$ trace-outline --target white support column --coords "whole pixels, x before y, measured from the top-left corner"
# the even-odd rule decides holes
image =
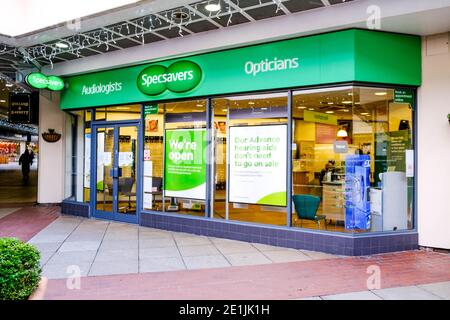
[[[59,203],[63,200],[64,190],[64,141],[65,113],[59,109],[59,93],[43,91],[39,98],[39,159],[38,182],[38,203]],[[47,132],[49,128],[55,130],[55,132],[63,134],[61,138],[58,142],[50,143],[43,140],[42,133]]]
[[[450,207],[448,201],[450,194],[449,182],[450,178],[450,125],[447,119],[447,115],[450,111],[449,103],[450,99],[450,67],[449,32],[438,35],[423,38],[422,55],[422,85],[419,90],[417,127],[418,143],[415,150],[418,154],[418,190],[417,190],[419,245],[429,247],[450,249],[450,235],[449,231],[450,221]]]

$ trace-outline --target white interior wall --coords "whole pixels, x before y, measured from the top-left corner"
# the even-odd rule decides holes
[[[422,86],[419,90],[418,113],[418,144],[416,148],[418,155],[418,217],[419,245],[429,247],[450,249],[450,207],[449,203],[450,195],[450,125],[446,117],[450,112],[450,69],[449,32],[445,34],[423,38],[423,57],[422,61],[423,79]]]
[[[83,187],[84,157],[84,118],[81,114],[77,116],[78,121],[77,124],[77,145],[76,149],[77,153],[77,165],[76,186],[76,201],[83,202]]]
[[[74,138],[72,135],[72,129],[71,124],[72,120],[70,114],[65,114],[65,132],[64,136],[65,164],[65,173],[64,181],[65,185],[64,190],[64,198],[70,197],[72,192],[71,188],[73,181],[71,172],[73,171],[72,164],[72,141]]]
[[[64,192],[65,153],[64,147],[65,135],[65,113],[59,109],[59,93],[47,91],[42,91],[39,98],[39,159],[38,182],[38,203],[59,203],[63,200]],[[62,133],[62,138],[57,142],[53,143],[49,143],[43,140],[42,133],[47,132],[49,128],[53,129],[58,133]]]

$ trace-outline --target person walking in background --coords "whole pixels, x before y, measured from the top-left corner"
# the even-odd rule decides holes
[[[31,155],[30,154],[28,149],[26,149],[19,159],[19,165],[23,166],[22,167],[23,182],[24,184],[28,184],[29,180],[30,167],[32,163],[33,159]]]

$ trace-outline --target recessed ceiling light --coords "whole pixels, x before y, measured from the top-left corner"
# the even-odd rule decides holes
[[[342,101],[343,104],[350,104],[353,102],[351,101]]]
[[[343,109],[342,111],[345,112],[349,112],[351,110],[347,109]]]
[[[205,8],[207,11],[214,12],[218,11],[222,8],[221,7],[219,3],[210,3],[206,5]]]
[[[269,108],[263,107],[262,106],[261,110],[267,110]]]
[[[361,115],[365,116],[370,114],[366,112],[362,112],[364,113],[361,113]]]
[[[68,48],[70,46],[66,43],[62,42],[58,42],[54,45],[59,48],[64,49]]]
[[[308,110],[312,111],[316,109],[313,108],[309,108]]]
[[[203,105],[201,104],[196,104],[197,107],[203,107]]]
[[[387,95],[387,92],[376,92],[375,95],[379,96],[383,96]]]
[[[300,109],[306,109],[306,107],[304,106],[300,106],[296,108]]]
[[[225,108],[226,109],[222,109],[223,112],[227,112],[227,109]]]
[[[14,84],[8,83],[4,85],[7,87],[12,87],[13,85]]]
[[[3,99],[2,100],[1,98],[0,103],[5,103],[7,101]]]
[[[251,101],[250,101],[247,103],[252,105],[256,103],[255,102]]]
[[[326,111],[325,113],[329,114],[333,114],[335,112],[333,111]]]
[[[334,105],[334,102],[328,102],[328,105]]]
[[[347,94],[350,96],[353,96],[353,93],[351,92]]]

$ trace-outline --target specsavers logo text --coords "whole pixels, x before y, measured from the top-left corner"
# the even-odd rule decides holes
[[[187,92],[187,91],[191,90],[197,86],[201,80],[202,76],[202,70],[197,64],[186,60],[182,60],[174,63],[167,67],[160,65],[151,65],[140,72],[137,81],[137,85],[140,91],[147,95],[158,95],[168,90],[177,93]]]

